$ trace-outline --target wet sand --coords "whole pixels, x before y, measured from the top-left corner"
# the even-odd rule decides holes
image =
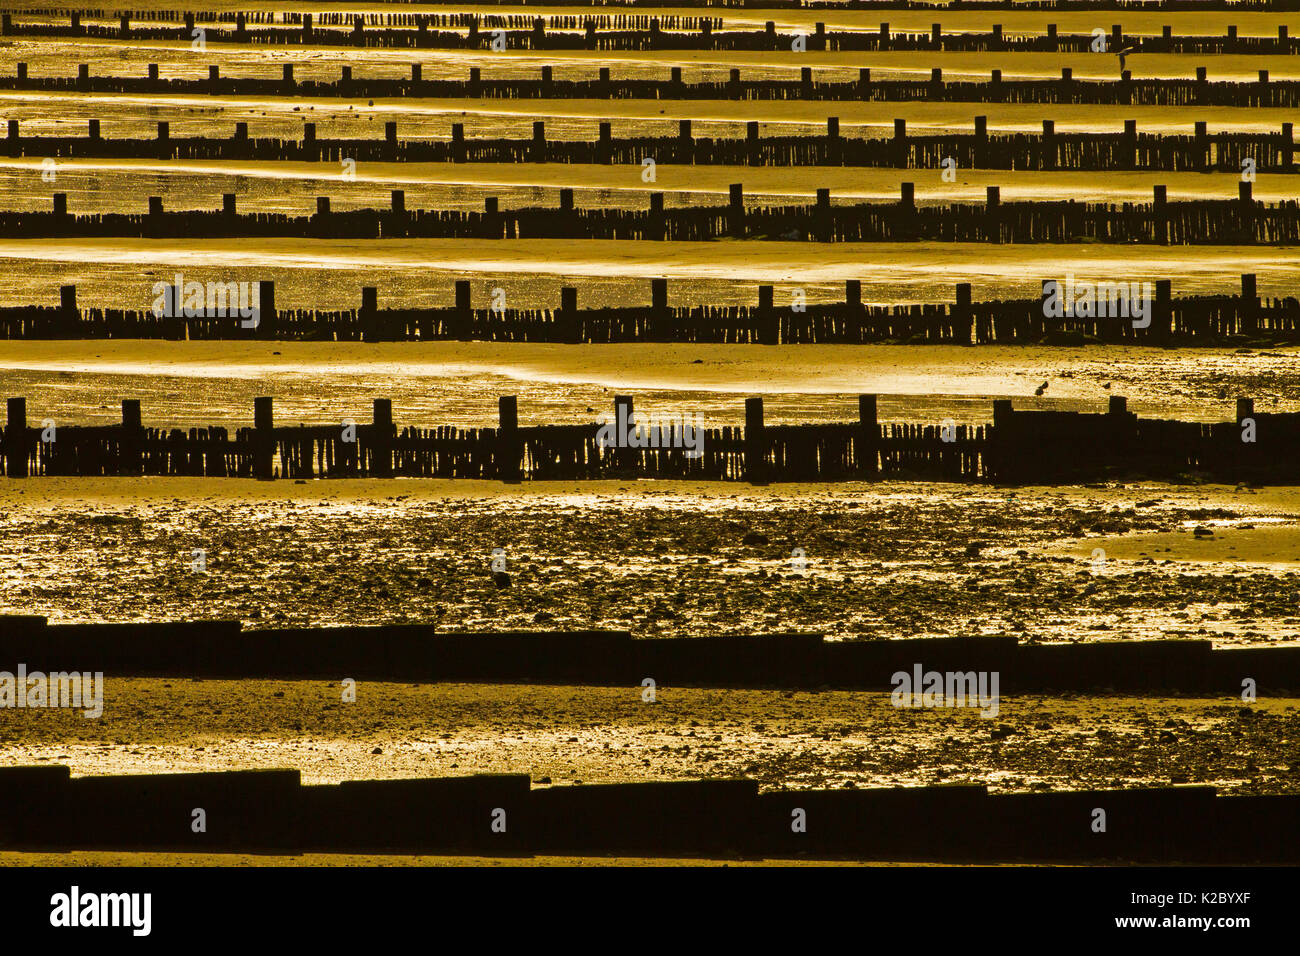
[[[1220,646],[1300,642],[1300,536],[1270,538],[1254,564],[1251,526],[1300,522],[1300,490],[1138,484],[1083,488],[1019,489],[916,483],[750,486],[642,481],[504,485],[472,481],[346,480],[256,482],[240,479],[38,479],[0,483],[0,611],[47,614],[52,621],[232,619],[263,627],[327,624],[432,623],[446,630],[624,628],[639,637],[806,631],[846,640],[999,633],[1048,642],[1202,637]],[[1186,538],[1175,550],[1128,557],[1117,547],[1098,568],[1092,553],[1118,536],[1153,532]],[[1236,549],[1208,562],[1194,532],[1207,521]],[[510,581],[504,588],[490,574],[493,549],[504,549]],[[205,551],[206,573],[191,568],[195,548]]]
[[[1300,699],[1261,699],[1247,709],[1239,699],[1004,696],[993,718],[972,709],[906,709],[893,706],[887,693],[708,690],[659,686],[655,703],[643,703],[640,688],[357,683],[355,703],[341,703],[340,684],[315,681],[191,681],[108,677],[102,718],[86,720],[78,711],[14,710],[0,731],[0,764],[62,763],[76,775],[295,767],[307,783],[484,773],[529,773],[535,787],[737,776],[757,781],[762,790],[981,783],[994,792],[1210,784],[1229,794],[1295,792],[1300,786],[1300,761],[1288,743],[1300,724]]]

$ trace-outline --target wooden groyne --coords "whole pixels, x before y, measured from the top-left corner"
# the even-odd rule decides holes
[[[620,686],[639,691],[646,677],[663,687],[681,686],[889,692],[896,687],[895,673],[911,674],[919,663],[924,671],[998,673],[1000,694],[1111,692],[1130,695],[1202,694],[1240,699],[1244,679],[1252,679],[1260,696],[1285,696],[1300,691],[1300,645],[1215,649],[1209,640],[1103,641],[1056,645],[1021,643],[1013,635],[829,642],[813,633],[634,639],[626,630],[449,633],[432,624],[244,629],[238,621],[200,620],[187,622],[50,624],[41,615],[0,616],[0,670],[26,664],[28,672],[100,671],[111,677],[392,681]]]
[[[866,167],[941,171],[946,160],[959,169],[994,169],[1044,171],[1150,170],[1242,173],[1248,160],[1258,173],[1297,173],[1293,123],[1283,123],[1277,133],[1208,132],[1206,122],[1196,122],[1189,134],[1140,134],[1135,120],[1127,120],[1121,133],[1057,133],[1055,120],[1043,120],[1041,133],[989,134],[986,116],[976,116],[972,133],[910,134],[903,118],[894,120],[892,135],[842,136],[838,117],[829,117],[824,133],[760,137],[758,121],[747,122],[745,137],[696,137],[690,120],[679,120],[676,136],[612,136],[610,122],[600,123],[597,140],[558,140],[548,137],[544,121],[535,121],[531,138],[465,138],[463,124],[454,123],[448,139],[400,139],[396,121],[386,122],[385,138],[318,138],[315,123],[305,123],[302,139],[249,137],[246,123],[237,123],[232,137],[174,136],[168,122],[159,122],[156,138],[105,138],[99,120],[89,120],[87,136],[23,136],[18,120],[9,121],[2,149],[10,156],[49,159],[127,159],[219,161],[482,163],[549,163],[641,166],[647,158],[661,164],[690,165]]]
[[[171,25],[158,13],[120,14],[113,23],[84,22],[82,13],[69,14],[66,23],[16,14],[0,14],[0,36],[98,39],[123,41],[189,43],[200,28],[204,42],[285,46],[504,51],[509,50],[669,51],[761,51],[880,52],[884,51],[1097,53],[1093,35],[1061,33],[1053,22],[1039,30],[1005,33],[1000,24],[987,31],[945,32],[939,21],[923,32],[892,30],[886,21],[876,30],[829,30],[819,21],[806,31],[778,30],[774,21],[767,21],[762,29],[723,28],[723,20],[710,17],[604,16],[510,16],[268,12],[250,21],[247,13],[229,12],[202,19],[185,13],[183,24]],[[1274,37],[1242,36],[1234,25],[1223,35],[1174,34],[1168,25],[1160,36],[1126,35],[1117,23],[1106,38],[1111,51],[1132,47],[1140,54],[1292,55],[1300,51],[1300,42],[1282,25]]]
[[[248,308],[257,307],[257,319],[239,317],[229,283],[202,284],[203,301],[159,311],[153,284],[141,290],[146,309],[83,308],[75,285],[62,286],[57,303],[0,307],[0,340],[79,339],[255,340],[353,342],[414,341],[546,342],[571,344],[645,342],[790,345],[795,344],[857,344],[1064,345],[1103,344],[1170,346],[1280,345],[1300,343],[1300,299],[1260,297],[1254,273],[1241,275],[1240,293],[1174,297],[1170,280],[1156,280],[1148,290],[1149,321],[1111,311],[1110,290],[1094,288],[1094,305],[1105,301],[1107,314],[1051,315],[1052,284],[1063,280],[1043,280],[1040,298],[973,301],[969,282],[956,284],[953,301],[875,306],[862,301],[861,280],[846,280],[843,302],[779,302],[774,285],[758,285],[756,303],[736,306],[671,305],[668,279],[653,279],[647,303],[617,307],[581,306],[577,287],[562,287],[559,302],[550,308],[476,307],[470,280],[455,280],[453,303],[442,307],[411,308],[382,301],[377,286],[362,287],[359,307],[343,310],[280,307],[272,280],[248,283]]]
[[[193,852],[437,853],[500,856],[543,854],[787,858],[988,862],[1296,863],[1300,858],[1300,795],[1221,796],[1210,786],[992,794],[982,785],[760,792],[753,780],[713,779],[534,787],[526,774],[358,781],[304,786],[296,769],[72,777],[66,765],[0,767],[0,848],[7,850],[147,850]],[[203,809],[204,827],[196,827],[196,808]],[[1104,812],[1105,827],[1097,829],[1098,809]]]
[[[994,401],[992,425],[878,423],[875,395],[861,395],[856,422],[766,425],[762,398],[745,399],[745,425],[708,428],[679,412],[674,419],[637,420],[631,397],[619,396],[604,423],[569,425],[521,425],[515,396],[501,397],[497,428],[397,427],[388,399],[375,399],[372,422],[275,427],[271,398],[256,398],[252,427],[146,428],[139,400],[123,400],[121,425],[80,426],[43,418],[41,427],[28,426],[26,399],[9,398],[3,440],[3,474],[8,477],[125,475],[308,479],[362,477],[463,478],[512,482],[522,480],[673,479],[762,483],[781,481],[826,482],[880,478],[1037,484],[1068,483],[1119,477],[1180,478],[1193,473],[1225,482],[1286,483],[1300,482],[1300,413],[1256,413],[1251,399],[1238,399],[1235,420],[1211,423],[1142,419],[1127,411],[1125,398],[1113,396],[1105,413],[1015,411],[1010,400]]]
[[[1153,10],[1175,12],[1237,11],[1284,12],[1300,10],[1300,0],[956,0],[956,8],[965,11],[1006,10],[1026,10],[1035,12],[1108,10],[1144,12]],[[693,6],[703,9],[759,9],[852,11],[862,9],[935,11],[935,0],[699,0]],[[484,0],[479,6],[601,7],[655,9],[681,7],[673,0],[498,0]],[[460,0],[374,0],[373,5],[465,6]],[[115,19],[122,15],[120,8],[79,8],[78,17]],[[202,20],[215,22],[224,18],[238,18],[242,12],[223,11],[197,11],[193,14]],[[275,11],[251,10],[242,13],[248,23],[274,22]],[[64,16],[69,12],[66,6],[25,10],[28,15]],[[148,15],[155,19],[178,18],[186,15],[173,12],[150,11]],[[337,15],[351,21],[354,12]]]
[[[917,200],[913,183],[902,183],[899,201],[832,204],[830,189],[819,189],[814,204],[775,206],[746,203],[742,184],[731,184],[726,205],[666,206],[663,193],[650,193],[648,208],[576,207],[572,188],[559,190],[559,206],[502,208],[496,196],[485,198],[483,212],[407,209],[404,190],[393,190],[389,209],[333,210],[329,197],[319,197],[313,215],[236,211],[234,194],[225,194],[221,208],[166,212],[160,197],[148,197],[148,212],[77,214],[69,211],[65,193],[54,194],[51,211],[0,211],[0,233],[14,238],[253,238],[376,239],[385,238],[576,239],[696,242],[724,239],[813,242],[933,242],[1158,244],[1163,245],[1294,245],[1300,242],[1300,201],[1269,203],[1254,200],[1251,182],[1238,182],[1238,199],[1168,201],[1165,186],[1156,185],[1151,203],[1113,203],[1066,200],[1001,202],[999,186],[987,186],[985,204],[950,202],[926,204]]]
[[[944,80],[941,69],[932,69],[929,80],[873,79],[869,68],[859,68],[856,80],[828,79],[826,74],[843,74],[841,69],[801,67],[799,80],[744,77],[740,68],[731,68],[727,80],[684,81],[682,67],[671,67],[662,79],[613,76],[609,67],[600,67],[594,78],[584,67],[566,68],[566,73],[588,74],[585,78],[556,77],[551,67],[542,67],[539,77],[484,77],[481,67],[471,67],[463,78],[425,77],[419,64],[412,64],[407,78],[365,77],[344,65],[337,81],[295,77],[292,64],[283,65],[279,78],[222,75],[218,65],[209,65],[206,77],[162,77],[157,64],[149,64],[145,77],[91,75],[88,63],[80,66],[76,77],[30,76],[26,63],[19,62],[14,75],[0,76],[0,90],[128,94],[159,94],[378,98],[399,97],[495,99],[619,99],[895,102],[959,102],[1157,106],[1295,107],[1300,104],[1300,81],[1271,80],[1265,69],[1252,81],[1212,80],[1206,67],[1197,67],[1195,79],[1134,79],[1127,70],[1114,80],[1075,79],[1070,68],[1063,68],[1059,79],[1003,79],[1001,69],[992,69],[988,80]]]

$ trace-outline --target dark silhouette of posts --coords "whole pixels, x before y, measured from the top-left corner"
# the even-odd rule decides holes
[[[117,470],[119,474],[136,476],[141,474],[143,433],[141,406],[139,399],[124,399],[121,404],[122,412],[121,432],[118,444],[119,458]]]
[[[252,438],[253,448],[253,476],[259,480],[271,480],[274,476],[274,454],[276,446],[274,431],[273,408],[273,401],[271,397],[255,397],[254,402],[254,429]]]
[[[734,237],[742,237],[745,232],[745,219],[743,189],[743,184],[736,183],[729,186],[728,231]]]
[[[1001,236],[1000,224],[1001,220],[1000,211],[1000,186],[987,186],[986,191],[986,210],[987,226],[989,234],[989,241],[995,243],[1000,242]]]
[[[375,477],[385,478],[392,477],[394,468],[393,464],[394,442],[396,435],[392,414],[392,406],[391,399],[377,398],[373,402],[373,415],[370,446],[371,458],[370,473]]]
[[[971,345],[973,340],[972,325],[972,288],[970,283],[959,283],[956,287],[956,299],[952,312],[953,340],[956,344]]]
[[[1152,226],[1154,241],[1158,244],[1167,244],[1168,240],[1167,186],[1158,184],[1153,186]]]
[[[547,145],[544,121],[534,121],[531,154],[531,161],[543,163],[547,161]]]
[[[382,341],[385,337],[379,329],[377,287],[364,287],[361,289],[362,297],[358,317],[360,329],[360,336],[362,341]]]
[[[577,287],[562,287],[560,308],[557,316],[558,336],[559,341],[572,344],[580,344],[583,340],[580,316],[577,305]]]
[[[598,161],[605,164],[611,164],[613,160],[612,128],[610,122],[600,122],[598,128]]]
[[[744,460],[745,477],[752,484],[760,485],[768,483],[768,473],[766,461],[767,442],[765,431],[763,411],[763,400],[760,396],[745,399]]]
[[[755,334],[755,339],[758,344],[773,345],[780,344],[780,321],[774,306],[774,287],[770,285],[760,285]]]
[[[666,278],[654,278],[651,280],[652,312],[657,316],[663,316],[668,314],[668,286]]]
[[[632,477],[636,474],[638,462],[638,452],[636,448],[623,444],[623,437],[631,434],[637,427],[634,418],[633,400],[631,396],[616,395],[614,400],[615,412],[614,422],[618,445],[614,453],[617,472],[623,476]],[[646,441],[643,436],[639,441]]]
[[[1162,279],[1155,282],[1156,294],[1156,300],[1152,309],[1152,328],[1156,335],[1157,341],[1163,342],[1168,340],[1171,334],[1172,324],[1171,281],[1167,279]]]
[[[261,280],[258,284],[258,303],[257,324],[253,331],[261,337],[271,339],[276,338],[279,330],[278,315],[275,302],[275,287],[273,281]]]
[[[857,433],[855,437],[854,458],[857,469],[864,476],[874,478],[878,473],[878,454],[880,434],[877,416],[877,396],[873,394],[860,394],[858,399],[859,411],[859,420]]]
[[[26,401],[24,397],[12,397],[7,400],[7,417],[4,436],[4,447],[7,476],[13,478],[28,478],[28,457],[29,449],[27,440]]]
[[[455,301],[454,314],[449,332],[449,337],[462,341],[468,341],[472,339],[473,314],[471,304],[471,288],[469,280],[455,280]]]
[[[518,430],[517,396],[499,396],[499,423],[497,433],[497,471],[499,479],[507,483],[517,483],[521,481],[523,462],[522,445]]]
[[[1239,331],[1244,334],[1255,334],[1258,330],[1258,310],[1259,304],[1255,274],[1241,274],[1241,291],[1239,313]]]
[[[830,242],[833,238],[833,224],[831,214],[830,192],[829,188],[818,188],[816,194],[816,234],[821,242]]]
[[[1256,207],[1253,197],[1253,184],[1249,182],[1238,182],[1239,200],[1241,211],[1241,229],[1240,242],[1244,244],[1253,244],[1255,240],[1255,223]]]

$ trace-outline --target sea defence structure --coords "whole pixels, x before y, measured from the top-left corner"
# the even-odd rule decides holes
[[[144,850],[179,852],[470,854],[479,856],[600,855],[719,858],[792,858],[972,862],[1014,861],[1239,864],[1300,862],[1300,795],[1221,796],[1210,786],[992,794],[981,784],[891,789],[760,790],[754,780],[714,779],[536,787],[525,774],[358,781],[304,786],[296,769],[150,775],[71,777],[66,765],[0,767],[0,850]],[[204,810],[202,829],[194,826],[196,807]]]
[[[255,398],[252,427],[146,427],[140,400],[123,400],[121,424],[80,426],[42,417],[40,427],[28,425],[26,399],[9,397],[0,450],[1,474],[10,479],[56,476],[179,476],[233,478],[465,478],[511,482],[523,480],[672,479],[766,483],[784,481],[932,480],[1048,484],[1124,478],[1172,479],[1195,476],[1226,482],[1289,483],[1300,481],[1300,413],[1256,412],[1252,399],[1238,399],[1234,419],[1211,423],[1138,418],[1122,396],[1111,396],[1106,412],[1017,411],[1010,400],[994,400],[991,425],[879,423],[876,395],[860,395],[856,421],[768,425],[761,396],[745,400],[745,425],[706,428],[692,420],[638,421],[631,396],[617,396],[606,423],[551,425],[521,424],[516,396],[500,396],[497,427],[397,427],[389,399],[375,399],[372,422],[276,427],[271,397]]]
[[[638,692],[648,676],[660,686],[738,687],[889,692],[897,686],[893,675],[916,668],[960,674],[998,673],[1000,694],[1110,692],[1137,695],[1201,694],[1239,701],[1244,679],[1251,679],[1259,696],[1293,695],[1300,690],[1300,646],[1265,646],[1215,649],[1209,640],[1103,641],[1060,645],[1024,643],[1011,636],[826,641],[821,634],[801,633],[635,639],[627,630],[455,633],[427,624],[246,629],[237,621],[203,620],[181,622],[52,624],[40,615],[0,616],[0,661],[25,663],[28,672],[102,672],[109,679],[128,676],[223,679],[369,680],[414,682],[523,683],[628,687]]]
[[[1255,273],[1240,275],[1240,292],[1174,297],[1170,280],[1134,283],[1089,283],[1089,309],[1054,309],[1052,304],[1084,286],[1045,278],[1038,298],[973,301],[970,283],[957,283],[952,301],[886,305],[863,302],[861,279],[846,279],[842,302],[778,300],[774,285],[758,285],[757,302],[745,305],[671,304],[668,279],[651,279],[649,302],[616,307],[583,305],[577,287],[562,287],[559,302],[549,308],[474,303],[474,291],[469,280],[456,280],[447,304],[420,308],[383,302],[378,286],[361,287],[359,305],[350,309],[284,308],[277,301],[274,281],[248,282],[249,305],[256,305],[256,322],[237,314],[228,282],[193,287],[203,294],[195,308],[127,309],[81,306],[77,285],[61,286],[57,303],[0,307],[0,339],[247,339],[317,341],[465,341],[583,343],[658,342],[782,345],[797,344],[859,344],[1052,345],[1112,344],[1170,346],[1300,344],[1300,298],[1259,296]],[[154,300],[153,287],[142,287],[142,299]]]

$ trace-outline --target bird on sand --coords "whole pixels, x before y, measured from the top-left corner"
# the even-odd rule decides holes
[[[1048,387],[1048,381],[1044,381],[1035,391],[1035,396],[1042,396]]]
[[[1126,59],[1128,55],[1138,51],[1135,47],[1130,46],[1122,49],[1117,52],[1121,74],[1122,74],[1126,67]]]

